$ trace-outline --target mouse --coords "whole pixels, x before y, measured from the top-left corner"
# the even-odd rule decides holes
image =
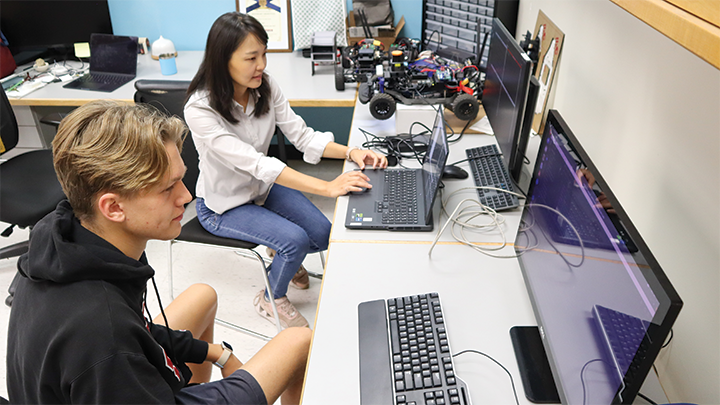
[[[464,179],[468,177],[468,173],[463,169],[459,167],[455,166],[444,166],[442,178],[445,179]]]

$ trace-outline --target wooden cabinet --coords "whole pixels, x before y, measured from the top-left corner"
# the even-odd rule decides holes
[[[610,0],[613,2],[715,67],[720,69],[720,2],[716,0]]]

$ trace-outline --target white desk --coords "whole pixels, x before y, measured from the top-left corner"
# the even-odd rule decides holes
[[[340,197],[337,202],[330,244],[317,312],[313,338],[303,392],[303,404],[360,404],[357,305],[366,301],[433,292],[440,293],[452,353],[473,349],[487,354],[505,366],[512,374],[520,403],[527,404],[509,332],[511,327],[519,325],[537,325],[517,259],[497,259],[486,256],[456,242],[445,233],[430,258],[427,253],[435,232],[397,232],[348,230],[343,227],[348,197]],[[515,404],[510,378],[499,366],[481,355],[468,353],[455,358],[456,375],[466,381],[473,404]],[[394,120],[378,121],[371,118],[366,106],[357,104],[355,110],[349,145],[360,145],[364,139],[357,127],[379,135],[394,134]],[[494,142],[494,138],[480,135],[466,135],[463,140],[450,146],[450,163],[463,159],[466,148]],[[643,393],[658,401],[667,401],[655,373],[650,373],[642,389]],[[505,214],[508,240],[514,241],[522,210],[515,210]],[[449,180],[445,182],[447,192],[473,184],[470,178],[463,180]],[[476,235],[477,241],[491,243],[497,240],[497,235]],[[537,150],[538,140],[536,136],[529,144]],[[501,253],[510,254],[515,250],[509,245]],[[347,162],[344,170],[352,170],[356,166]],[[435,228],[439,229],[440,219],[435,215]],[[532,165],[536,153],[528,153]],[[647,403],[638,397],[634,403]]]
[[[302,57],[301,51],[290,53],[267,53],[268,64],[267,69],[279,83],[292,107],[318,106],[327,107],[353,107],[355,100],[356,86],[350,86],[344,91],[336,91],[334,83],[334,72],[330,69],[318,69],[314,76],[311,72],[311,59]],[[108,98],[131,101],[135,92],[134,81],[142,79],[169,80],[192,80],[202,60],[204,51],[180,51],[176,60],[178,74],[166,76],[161,74],[159,62],[152,59],[149,54],[138,56],[137,78],[110,93],[62,88],[63,83],[53,83],[35,91],[20,99],[10,99],[12,106],[78,106],[98,98]]]
[[[447,215],[441,215],[440,196],[446,199],[452,193],[465,187],[474,187],[474,182],[470,176],[466,179],[447,179],[443,181],[445,186],[442,193],[438,195],[433,214],[434,228],[433,232],[394,232],[371,230],[346,229],[344,225],[348,202],[348,196],[338,197],[331,236],[331,242],[353,241],[360,242],[395,242],[400,241],[425,242],[428,249],[430,243],[447,219]],[[394,116],[387,120],[381,121],[374,119],[371,115],[367,106],[357,101],[353,118],[348,146],[359,146],[366,140],[359,128],[378,136],[396,135]],[[465,134],[460,141],[450,144],[448,163],[452,163],[466,159],[465,150],[472,147],[495,143],[495,137],[481,134]],[[506,222],[502,228],[506,234],[506,240],[512,243],[515,239],[522,211],[516,209],[502,212]],[[469,239],[474,242],[498,244],[503,240],[500,233],[496,231],[479,232],[475,231],[469,231]],[[448,213],[452,211],[459,202],[466,198],[477,198],[477,192],[474,188],[458,192],[448,203]],[[449,227],[442,235],[440,239],[441,243],[454,242]],[[404,159],[401,163],[408,167],[421,167],[415,159]],[[457,165],[471,174],[471,170],[467,161]],[[358,167],[353,163],[345,163],[344,171],[352,170]]]
[[[436,291],[440,294],[453,353],[466,349],[479,350],[495,358],[512,372],[518,389],[522,390],[509,332],[511,326],[536,324],[517,261],[492,259],[470,251],[467,247],[456,245],[443,246],[443,253],[434,252],[432,258],[428,258],[425,246],[416,244],[381,243],[365,244],[333,242],[327,257],[327,267],[324,276],[303,400],[304,404],[359,404],[359,373],[357,305],[364,301]],[[468,383],[473,403],[514,403],[510,380],[504,371],[489,360],[475,354],[466,354],[456,359],[456,373]]]

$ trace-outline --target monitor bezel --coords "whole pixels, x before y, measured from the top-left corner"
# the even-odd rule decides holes
[[[502,146],[504,142],[500,142],[495,127],[493,127],[493,131],[499,146],[503,155],[503,160],[509,172],[514,173],[519,173],[524,157],[524,150],[522,156],[519,158],[521,138],[530,89],[530,84],[533,71],[533,63],[526,53],[519,45],[513,36],[512,36],[499,18],[493,18],[491,37],[488,44],[489,50],[487,61],[486,74],[485,78],[487,79],[491,63],[490,57],[492,54],[492,35],[499,35],[505,43],[509,44],[508,49],[511,49],[514,57],[522,61],[522,65],[521,69],[524,74],[521,78],[520,88],[521,94],[519,99],[523,101],[517,103],[514,111],[515,115],[513,122],[514,125],[508,138],[509,150],[504,150]],[[488,86],[484,86],[483,91],[483,107],[492,128],[493,120],[494,111],[486,107],[490,104],[486,102],[491,93],[486,91]],[[502,137],[508,134],[501,134]],[[499,117],[495,117],[496,122]],[[517,168],[519,163],[520,169]]]
[[[553,127],[569,139],[575,152],[595,177],[595,181],[604,192],[630,237],[647,262],[648,268],[654,278],[650,284],[653,292],[658,298],[660,305],[652,321],[652,326],[648,331],[652,339],[646,335],[643,342],[648,344],[647,354],[637,368],[635,380],[623,381],[626,385],[620,385],[611,403],[632,403],[642,386],[667,338],[683,304],[682,300],[636,228],[597,168],[557,110],[549,110],[540,146],[541,151],[551,133]],[[540,334],[553,376],[557,384],[558,392],[563,403],[567,403],[567,397],[563,390],[560,374],[554,361],[555,356],[548,341],[552,338],[542,324],[542,313],[529,280],[528,271],[523,262],[522,249],[516,242],[516,251],[519,255],[518,260],[536,320],[540,329]],[[529,202],[532,197],[541,163],[540,155],[537,156],[527,196]],[[664,318],[656,325],[659,316]],[[524,210],[522,219],[526,219]]]

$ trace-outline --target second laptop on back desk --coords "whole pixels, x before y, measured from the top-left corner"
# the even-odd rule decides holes
[[[90,41],[90,72],[63,86],[65,88],[106,92],[111,92],[135,78],[137,69],[137,38],[133,37],[102,34],[92,34]]]

